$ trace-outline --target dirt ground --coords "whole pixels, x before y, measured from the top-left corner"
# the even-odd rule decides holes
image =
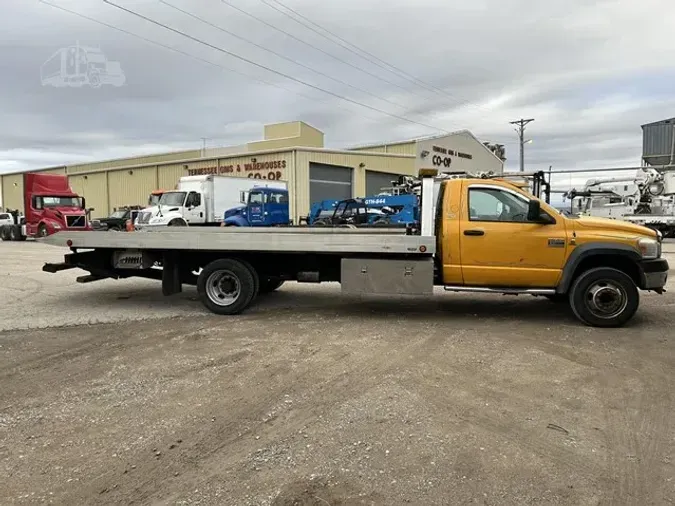
[[[114,322],[80,325],[57,318],[55,326],[36,329],[8,328],[0,333],[0,504],[94,504],[313,505],[484,504],[667,505],[675,502],[675,294],[644,294],[640,311],[628,327],[614,330],[591,329],[578,323],[566,308],[535,298],[446,294],[430,299],[342,299],[338,287],[286,287],[261,299],[250,312],[234,318],[216,317],[201,310],[191,291],[166,300],[145,286],[121,282],[115,285],[65,287],[63,292],[42,290],[33,314],[50,314],[49,302],[80,311],[88,305],[134,307],[139,320]],[[39,273],[41,259],[54,253],[26,243],[20,273],[15,272],[11,287],[29,287],[31,280],[49,288],[49,274]],[[142,316],[143,308],[161,304],[185,309],[186,315]],[[18,306],[1,313],[15,323]]]

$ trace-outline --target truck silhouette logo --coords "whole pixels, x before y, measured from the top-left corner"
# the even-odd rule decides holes
[[[40,69],[41,82],[43,86],[64,87],[76,87],[89,86],[97,89],[106,84],[121,88],[125,84],[126,78],[119,62],[108,60],[100,48],[85,46],[81,46],[78,41],[75,45],[62,48],[57,51],[43,63]]]

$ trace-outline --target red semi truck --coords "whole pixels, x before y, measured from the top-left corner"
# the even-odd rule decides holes
[[[70,188],[67,177],[63,175],[25,173],[24,178],[24,216],[19,219],[17,223],[0,225],[0,239],[5,240],[23,241],[28,237],[44,237],[62,230],[74,231],[79,230],[92,230],[87,214],[84,198],[79,196]]]

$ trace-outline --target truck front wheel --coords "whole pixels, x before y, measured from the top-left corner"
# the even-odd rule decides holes
[[[197,281],[197,288],[201,301],[211,312],[222,315],[232,315],[241,313],[250,303],[256,295],[256,284],[253,272],[245,263],[232,259],[221,259],[211,262],[202,269]]]
[[[0,238],[2,241],[6,241],[10,240],[9,230],[10,226],[8,225],[0,225]]]
[[[588,325],[598,327],[621,327],[633,317],[639,306],[639,293],[635,282],[625,273],[617,269],[600,267],[583,272],[574,282],[570,292],[570,304],[577,318]]]
[[[37,235],[40,238],[46,237],[48,235],[48,231],[46,225],[44,224],[40,224],[38,228]]]
[[[167,226],[172,226],[170,227],[177,226],[187,226],[187,223],[183,220],[178,218],[170,221]]]

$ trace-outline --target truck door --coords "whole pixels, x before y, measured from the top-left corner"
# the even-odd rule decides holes
[[[247,208],[247,217],[250,225],[254,225],[261,226],[265,224],[265,214],[268,195],[261,191],[251,191],[249,194],[249,198]]]
[[[192,191],[188,193],[185,201],[184,212],[184,218],[188,224],[197,224],[205,222],[205,208],[201,193],[197,192]]]
[[[555,222],[551,224],[527,222],[529,197],[511,188],[492,184],[466,182],[462,205],[459,232],[461,262],[463,279],[465,285],[484,286],[532,287],[552,287],[556,285],[561,274],[567,247],[564,219],[551,215]]]
[[[289,211],[288,194],[287,192],[271,191],[265,207],[266,217],[267,219],[266,224],[270,226],[279,225],[287,225],[289,222]]]

